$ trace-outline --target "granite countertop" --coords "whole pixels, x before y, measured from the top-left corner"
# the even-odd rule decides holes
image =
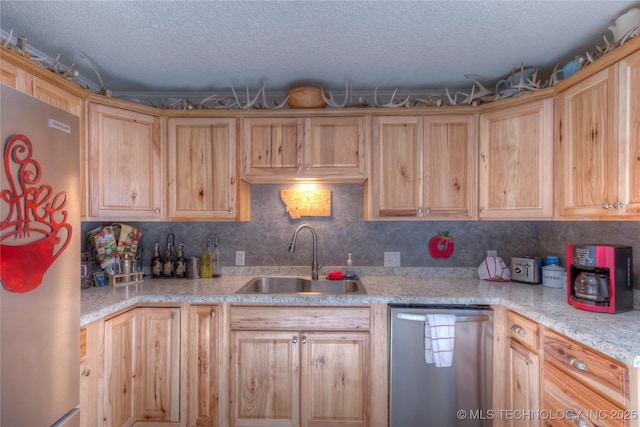
[[[640,329],[640,309],[617,314],[596,313],[579,310],[566,303],[566,291],[537,285],[483,281],[472,277],[452,277],[404,275],[375,276],[361,275],[361,280],[367,291],[365,295],[237,295],[235,291],[256,275],[232,275],[214,279],[147,279],[141,284],[118,287],[89,288],[81,291],[81,326],[137,303],[208,303],[228,302],[345,305],[362,303],[411,304],[501,304],[508,308],[604,353],[632,367],[640,367],[640,341],[636,332]],[[282,277],[291,274],[280,274],[270,274]]]

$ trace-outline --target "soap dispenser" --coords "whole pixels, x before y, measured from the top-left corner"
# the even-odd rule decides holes
[[[345,276],[349,278],[354,277],[355,277],[355,273],[353,269],[353,255],[350,251],[347,255],[346,265]]]

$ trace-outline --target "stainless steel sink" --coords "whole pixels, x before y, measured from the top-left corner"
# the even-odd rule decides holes
[[[359,279],[328,280],[314,280],[296,277],[258,277],[251,280],[237,291],[236,294],[310,294],[325,295],[348,294],[367,294],[366,290]]]

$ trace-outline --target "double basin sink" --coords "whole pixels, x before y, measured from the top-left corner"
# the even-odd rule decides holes
[[[359,279],[325,280],[313,280],[305,278],[295,277],[258,277],[251,280],[237,291],[236,294],[278,294],[321,295],[342,295],[367,294],[366,290]]]

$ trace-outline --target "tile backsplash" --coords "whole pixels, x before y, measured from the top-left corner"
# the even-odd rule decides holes
[[[184,242],[186,256],[200,256],[206,249],[207,236],[218,237],[222,266],[233,266],[235,262],[235,251],[244,251],[246,266],[304,266],[311,263],[312,235],[305,229],[299,235],[295,253],[289,253],[288,248],[293,232],[299,224],[310,223],[318,232],[318,258],[321,266],[344,266],[347,253],[353,252],[354,266],[383,266],[385,252],[400,252],[402,267],[477,267],[485,257],[487,250],[495,250],[508,264],[511,257],[529,255],[535,256],[558,255],[564,265],[566,258],[564,252],[566,243],[615,243],[633,245],[636,288],[640,290],[640,222],[541,221],[363,221],[363,184],[335,184],[317,186],[332,191],[332,209],[330,217],[304,217],[299,220],[290,220],[280,196],[280,189],[296,188],[294,184],[253,184],[251,188],[251,221],[240,223],[208,222],[142,222],[122,221],[142,230],[143,266],[148,267],[156,240],[164,248],[168,233],[175,234],[175,243]],[[442,231],[448,231],[455,244],[454,254],[449,259],[434,259],[429,254],[428,241]],[[83,233],[103,223],[85,221],[82,225]]]

